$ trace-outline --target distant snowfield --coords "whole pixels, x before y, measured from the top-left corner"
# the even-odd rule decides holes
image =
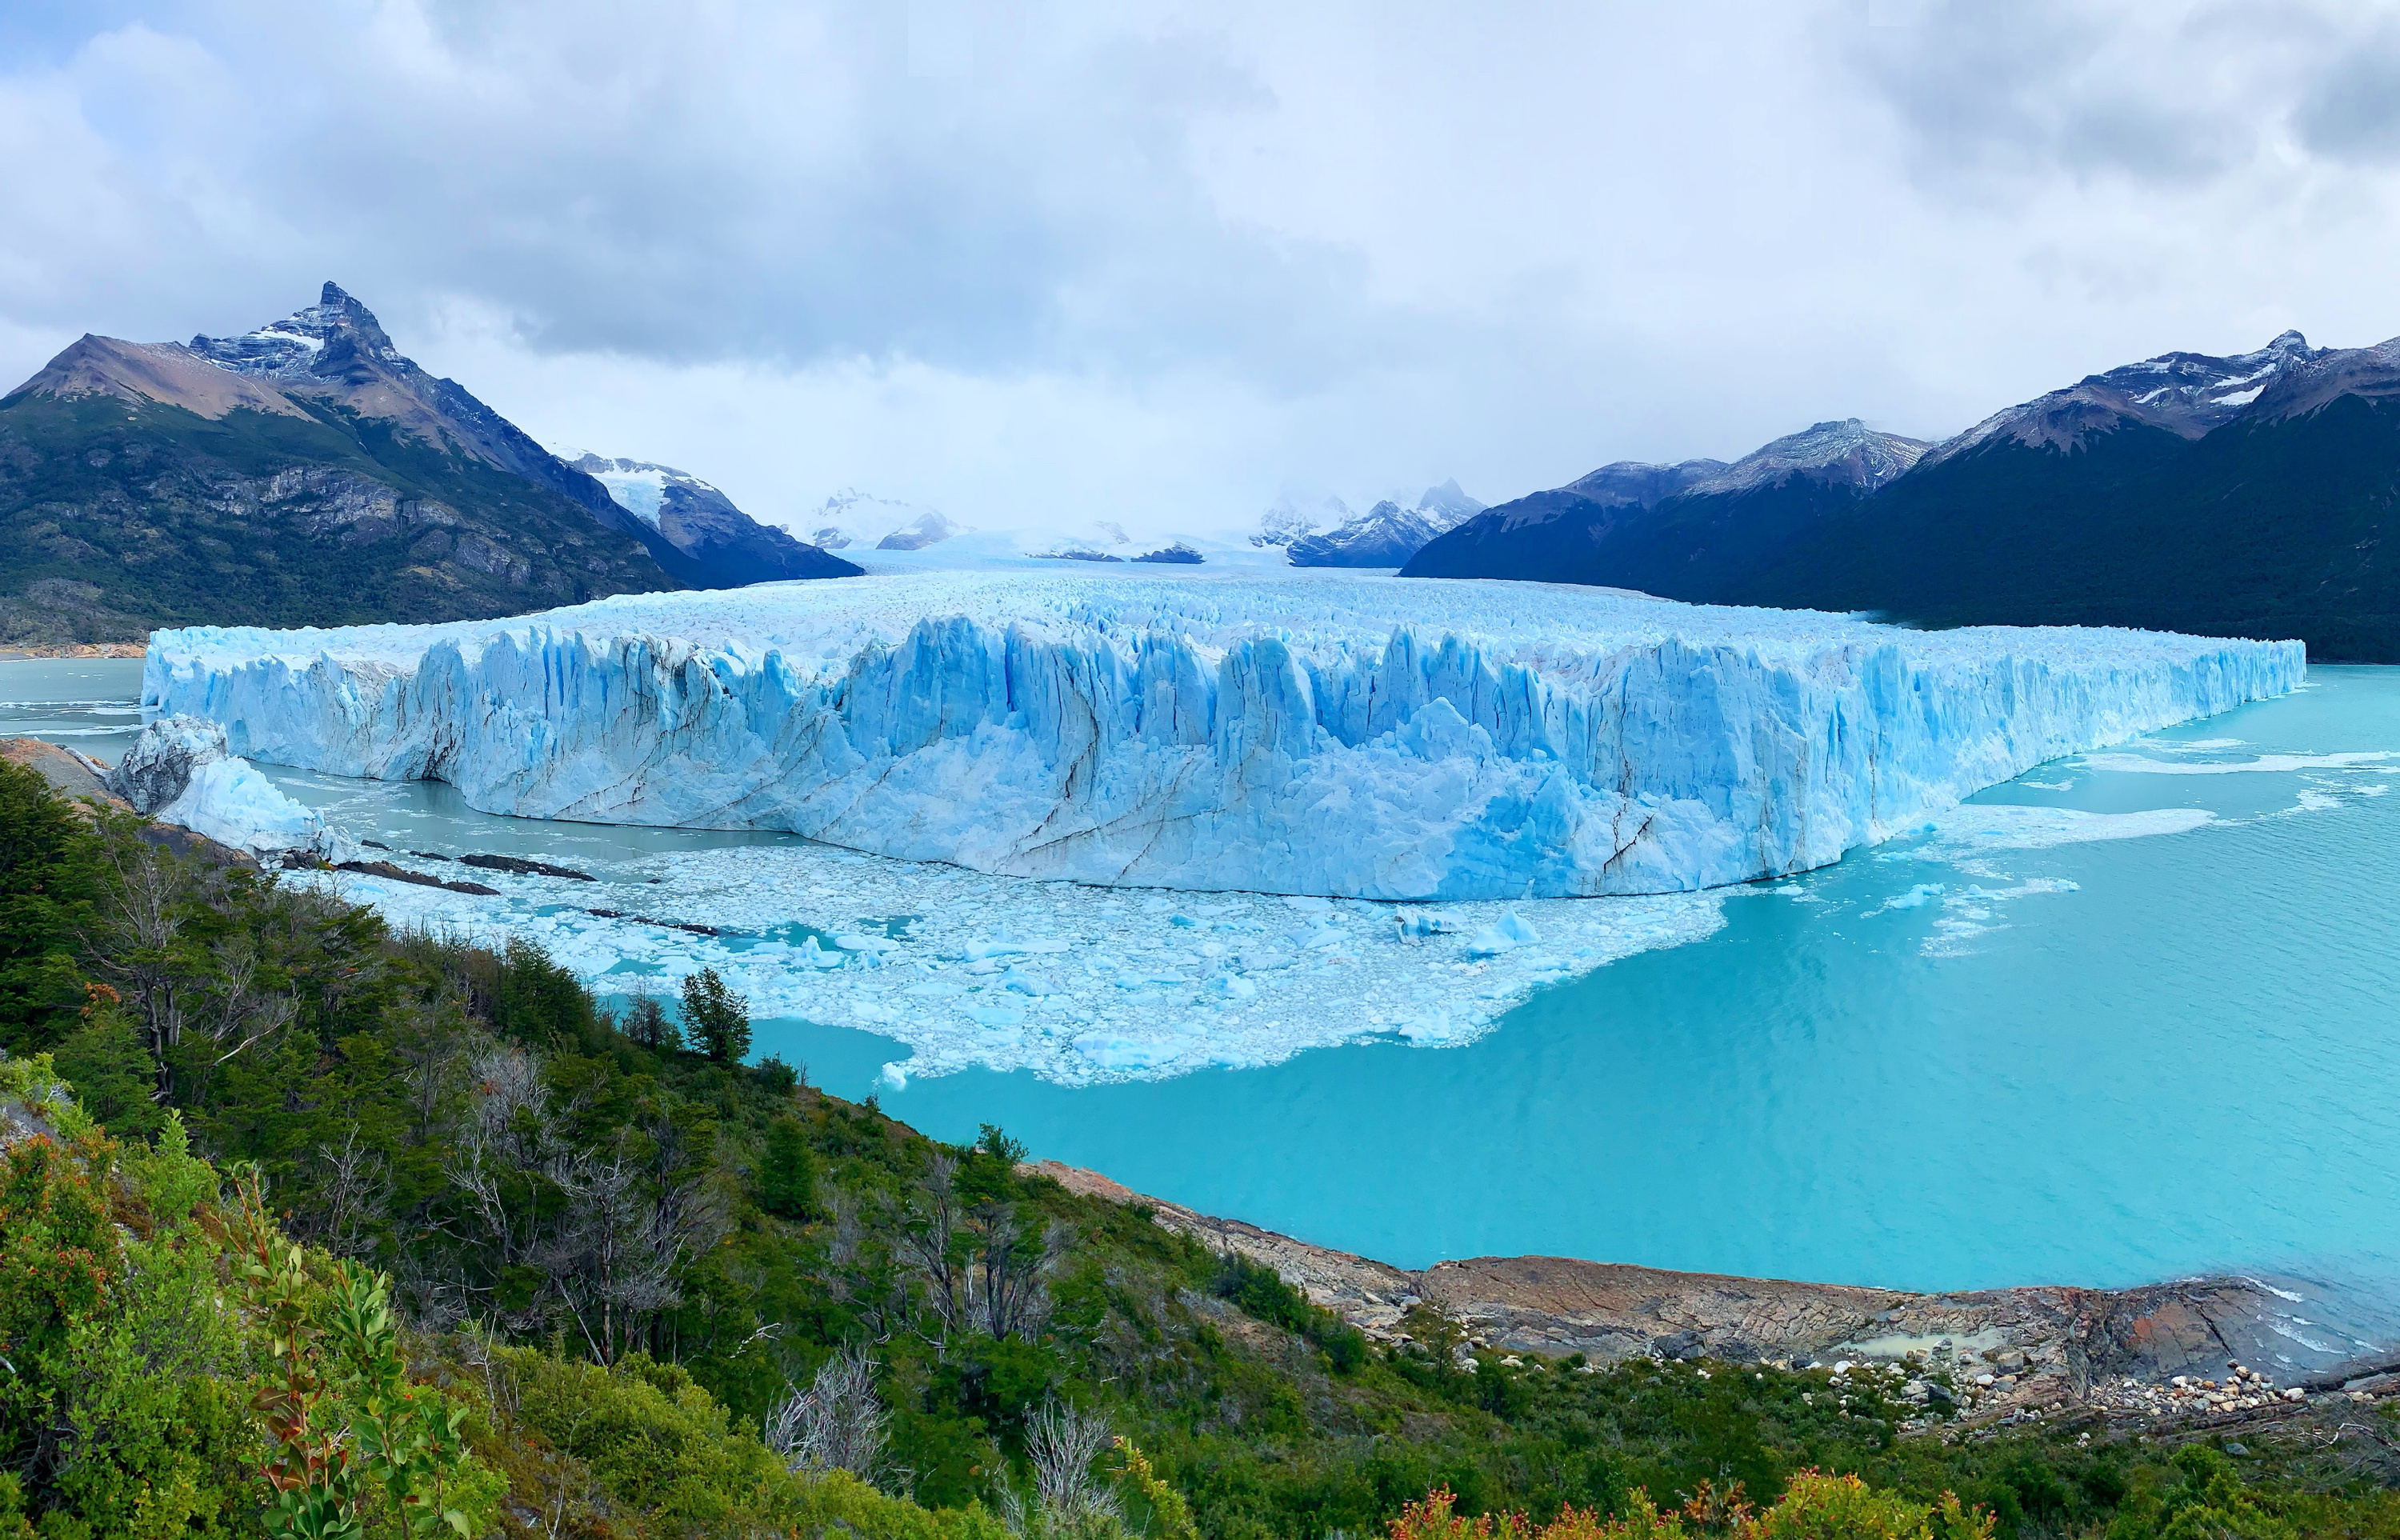
[[[220,721],[238,755],[353,777],[445,780],[484,811],[603,823],[794,832],[865,853],[1092,885],[1455,903],[1686,892],[1818,867],[2042,762],[2287,690],[2305,675],[2299,645],[2074,629],[1911,632],[1812,613],[1699,607],[1560,585],[1414,580],[1338,572],[1115,568],[1093,572],[948,571],[615,599],[509,620],[332,631],[190,630],[155,634],[145,670],[144,706]]]

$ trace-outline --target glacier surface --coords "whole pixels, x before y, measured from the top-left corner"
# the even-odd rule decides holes
[[[201,628],[154,634],[145,667],[144,707],[221,722],[236,754],[347,776],[445,780],[484,811],[602,823],[787,831],[878,855],[1085,884],[1453,902],[1684,892],[1820,866],[2039,763],[2291,689],[2306,672],[2301,645],[2086,629],[1907,631],[1822,614],[1696,606],[1570,586],[1197,570],[1165,573],[942,573],[617,598],[514,620],[312,632]]]

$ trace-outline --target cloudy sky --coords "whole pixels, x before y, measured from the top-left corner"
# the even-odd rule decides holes
[[[1933,438],[2080,375],[2165,350],[2242,351],[2288,326],[2347,346],[2400,334],[2400,6],[2370,0],[1824,0],[1528,3],[843,0],[498,3],[494,0],[7,0],[0,35],[0,373],[20,379],[85,330],[149,341],[241,331],[307,303],[330,276],[375,307],[403,349],[545,438],[676,464],[720,483],[757,516],[796,521],[841,485],[928,503],[982,525],[1119,518],[1140,529],[1198,531],[1247,523],[1285,485],[1321,484],[1354,499],[1452,475],[1488,501],[1558,484],[1609,459],[1729,457],[1833,416]]]

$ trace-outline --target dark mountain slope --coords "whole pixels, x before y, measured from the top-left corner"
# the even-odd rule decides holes
[[[2087,571],[2097,533],[2091,524],[2093,504],[2120,505],[2148,478],[2188,453],[2189,442],[2166,429],[2120,420],[2107,430],[2083,433],[2070,448],[1998,437],[1899,479],[1875,497],[1838,511],[1798,537],[1789,533],[1764,559],[1702,590],[1710,602],[1789,603],[1761,595],[1809,593],[1808,607],[1892,609],[1922,620],[1957,622],[1979,591],[1995,593],[2067,565]]]
[[[0,401],[0,639],[14,642],[132,640],[157,625],[211,623],[312,625],[443,620],[511,613],[616,593],[672,586],[636,542],[550,489],[305,397],[297,415],[243,405],[211,417],[180,405],[92,394],[62,396],[26,390]]]
[[[238,338],[194,337],[190,350],[239,375],[275,382],[291,393],[324,396],[364,417],[389,422],[402,435],[443,445],[552,490],[584,509],[597,523],[634,537],[675,584],[704,588],[729,587],[778,579],[858,575],[858,568],[754,523],[720,497],[703,529],[694,529],[683,539],[624,509],[587,470],[566,463],[453,380],[431,375],[398,351],[371,311],[331,281],[317,304]]]
[[[739,583],[793,575],[788,552],[770,567],[739,538],[686,550],[618,505],[593,478],[566,466],[456,382],[432,377],[401,354],[364,307],[329,283],[320,304],[243,337],[152,346],[86,336],[0,403],[0,643],[130,640],[163,623],[311,625],[433,620],[513,613],[618,593]]]
[[[2122,366],[2005,410],[1921,456],[1861,440],[1855,455],[1828,457],[1842,425],[1823,425],[1645,505],[1638,480],[1608,505],[1569,486],[1496,508],[1426,546],[1407,575],[1508,577],[1620,586],[1697,602],[1875,611],[1922,623],[2104,624],[2306,640],[2312,657],[2400,662],[2400,575],[2382,545],[2400,493],[2400,340],[2364,349],[2319,349],[2290,331],[2254,352],[2226,357],[2176,352]]]
[[[1522,578],[1631,588],[1669,597],[1712,597],[1727,585],[1747,579],[1800,533],[1904,473],[1928,446],[1848,419],[1819,424],[1764,446],[1733,465],[1699,460],[1669,467],[1625,463],[1603,468],[1572,484],[1494,507],[1426,545],[1404,568],[1402,576]]]
[[[2313,409],[2283,419],[2237,418],[2190,444],[2163,430],[2130,427],[2090,440],[2077,452],[2002,443],[1927,469],[1787,549],[1770,568],[1709,596],[1728,602],[1881,610],[1925,623],[2105,624],[2305,640],[2313,658],[2400,662],[2400,565],[2385,545],[2400,494],[2400,402],[2341,393]]]

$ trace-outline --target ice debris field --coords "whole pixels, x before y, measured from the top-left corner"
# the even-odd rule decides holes
[[[484,811],[626,825],[789,831],[865,853],[1092,885],[1455,903],[1685,892],[1818,867],[2042,762],[2289,689],[2305,675],[2300,645],[2085,629],[1907,631],[1822,614],[1685,606],[1596,589],[1331,574],[1143,576],[953,572],[617,598],[503,621],[294,632],[202,628],[155,634],[145,667],[144,707],[223,723],[234,754],[352,777],[444,780]]]
[[[1656,896],[1425,906],[1278,895],[1140,892],[987,876],[945,864],[906,863],[793,840],[593,859],[590,830],[565,824],[513,825],[515,851],[588,873],[595,881],[504,872],[434,858],[497,842],[492,820],[431,817],[402,788],[300,774],[283,780],[347,830],[397,847],[386,858],[423,875],[497,887],[488,897],[344,871],[300,877],[376,907],[393,921],[494,941],[530,939],[607,993],[673,989],[688,973],[713,966],[750,998],[757,1015],[864,1029],[906,1044],[911,1056],[886,1068],[889,1083],[979,1066],[1075,1084],[1275,1064],[1305,1050],[1379,1039],[1431,1047],[1468,1044],[1538,990],[1636,953],[1703,940],[1720,929],[1729,898],[1814,899],[1802,880]],[[1938,860],[1957,876],[1909,889],[1889,906],[1939,906],[1946,916],[1930,949],[1955,952],[2000,922],[1989,910],[2074,885],[2012,875],[1996,864],[2011,852],[2191,831],[2211,816],[2192,808],[2105,814],[2047,807],[1963,806],[1940,816],[1902,847],[1907,861]]]
[[[1722,923],[1714,894],[1470,905],[1430,910],[1360,901],[1240,893],[1171,894],[1030,881],[793,843],[658,856],[592,869],[597,884],[397,859],[411,868],[499,887],[498,899],[341,872],[316,878],[394,920],[470,934],[525,936],[608,993],[673,989],[683,975],[710,965],[751,999],[753,1014],[863,1029],[907,1043],[912,1056],[885,1070],[891,1083],[980,1065],[1075,1083],[1273,1064],[1306,1049],[1382,1036],[1429,1046],[1469,1042],[1536,988],[1642,950],[1703,938]]]

